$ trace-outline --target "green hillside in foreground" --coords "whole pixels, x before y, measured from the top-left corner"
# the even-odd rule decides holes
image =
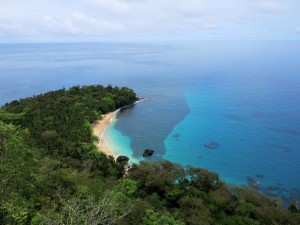
[[[26,224],[41,225],[46,224],[61,225],[65,224],[104,225],[114,224],[125,225],[207,225],[211,224],[222,225],[256,225],[260,224],[273,225],[300,224],[300,212],[294,202],[288,209],[281,209],[279,200],[271,199],[245,187],[228,186],[220,180],[218,174],[199,168],[184,168],[180,165],[165,161],[151,163],[142,161],[139,165],[133,165],[126,175],[124,171],[124,164],[116,163],[114,159],[98,151],[94,144],[97,138],[92,135],[92,123],[101,118],[101,114],[112,111],[123,106],[131,104],[137,100],[136,94],[130,89],[125,87],[121,88],[109,86],[93,85],[95,86],[74,87],[50,92],[29,98],[14,101],[3,106],[0,111],[0,224]]]

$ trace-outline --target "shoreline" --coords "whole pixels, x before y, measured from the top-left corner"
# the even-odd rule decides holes
[[[107,129],[108,128],[115,117],[118,110],[116,110],[116,111],[104,114],[103,116],[102,114],[102,119],[100,120],[95,121],[92,126],[93,128],[93,135],[97,136],[99,140],[99,141],[95,143],[95,145],[99,151],[100,151],[109,156],[111,156],[115,159],[118,157],[114,151],[108,146],[107,141],[105,138],[105,133]]]
[[[122,152],[121,152],[116,149],[112,148],[109,141],[105,135],[106,132],[109,127],[116,117],[118,113],[125,109],[132,107],[136,104],[137,104],[145,100],[145,98],[142,98],[129,105],[124,106],[112,112],[107,113],[102,115],[101,119],[96,121],[92,124],[93,134],[94,136],[98,137],[99,141],[94,143],[96,144],[95,145],[99,151],[109,156],[111,156],[116,160],[118,156],[123,155]],[[129,160],[131,161],[137,161],[130,158],[128,155],[124,154],[131,159]]]

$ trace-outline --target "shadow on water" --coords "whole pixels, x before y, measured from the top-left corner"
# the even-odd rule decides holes
[[[151,98],[147,101],[144,101],[129,108],[122,110],[119,115],[119,118],[115,126],[119,131],[131,139],[131,148],[133,151],[133,158],[140,158],[146,148],[155,150],[155,157],[160,158],[166,151],[164,141],[171,132],[175,126],[185,118],[189,111],[183,96],[177,96],[177,98],[173,99],[166,96],[162,96],[159,98]],[[178,141],[180,141],[180,134],[175,134],[173,137]],[[179,103],[180,109],[173,110]],[[168,102],[168,104],[164,103]]]

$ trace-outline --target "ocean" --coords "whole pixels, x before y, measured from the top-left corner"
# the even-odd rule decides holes
[[[127,86],[135,90],[138,96],[144,100],[119,114],[106,132],[106,136],[113,148],[125,155],[129,156],[134,163],[143,160],[142,155],[144,149],[149,148],[155,151],[154,155],[146,160],[157,160],[164,159],[179,163],[186,167],[195,166],[206,168],[219,174],[222,179],[231,184],[250,185],[259,183],[260,191],[271,196],[282,198],[285,203],[300,197],[300,41],[201,41],[197,42],[141,43],[107,43],[5,44],[0,45],[0,106],[10,101],[65,87],[76,85],[101,84],[106,85]]]

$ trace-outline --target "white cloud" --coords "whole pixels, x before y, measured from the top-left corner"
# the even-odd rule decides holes
[[[47,31],[51,33],[51,32],[64,34],[84,36],[90,35],[92,36],[96,35],[100,35],[120,32],[124,30],[123,25],[102,19],[96,19],[92,17],[89,17],[81,13],[77,12],[73,12],[66,18],[62,19],[58,19],[48,15],[44,17],[45,27]]]
[[[248,29],[258,34],[265,30],[273,30],[280,29],[284,32],[298,26],[297,21],[300,21],[300,0],[294,0],[217,0],[98,0],[75,0],[71,1],[53,0],[45,0],[41,1],[31,0],[26,0],[26,3],[18,0],[11,0],[1,4],[0,12],[0,31],[3,36],[12,36],[16,37],[24,35],[31,35],[38,39],[41,36],[63,37],[74,36],[82,37],[91,36],[95,37],[114,36],[117,38],[121,35],[129,38],[133,36],[146,36],[167,35],[174,37],[179,34],[183,36],[187,36],[197,34],[208,36],[212,34],[221,38],[230,38],[235,33],[244,34],[246,39],[248,34]]]
[[[95,6],[96,6],[100,9],[102,9],[119,12],[126,12],[130,10],[130,6],[129,5],[126,1],[116,0],[86,0],[91,3]]]
[[[280,13],[285,12],[289,9],[289,5],[284,2],[285,1],[271,0],[261,0],[263,1],[258,1],[253,3],[253,6],[258,10],[263,12],[274,13]]]
[[[210,5],[204,4],[200,1],[196,0],[189,0],[185,1],[175,0],[171,3],[173,3],[173,7],[170,7],[170,3],[168,0],[166,3],[166,7],[171,8],[171,9],[174,8],[174,13],[179,13],[185,16],[197,16],[195,17],[201,16],[209,12]]]
[[[12,22],[0,21],[0,36],[2,37],[6,37],[17,36],[21,37],[27,36],[34,35],[35,32],[34,31],[30,26],[23,24],[18,23],[16,22]]]
[[[86,34],[88,34],[94,32],[98,33],[97,32],[101,33],[106,32],[119,32],[124,31],[124,28],[121,23],[116,23],[108,20],[102,19],[100,18],[96,19],[92,17],[89,17],[78,12],[74,12],[71,14],[73,22],[79,27],[85,30]]]
[[[67,18],[62,20],[57,19],[49,15],[48,15],[44,17],[45,26],[45,30],[50,33],[57,34],[80,34],[81,31],[80,28],[75,26],[71,20]]]

